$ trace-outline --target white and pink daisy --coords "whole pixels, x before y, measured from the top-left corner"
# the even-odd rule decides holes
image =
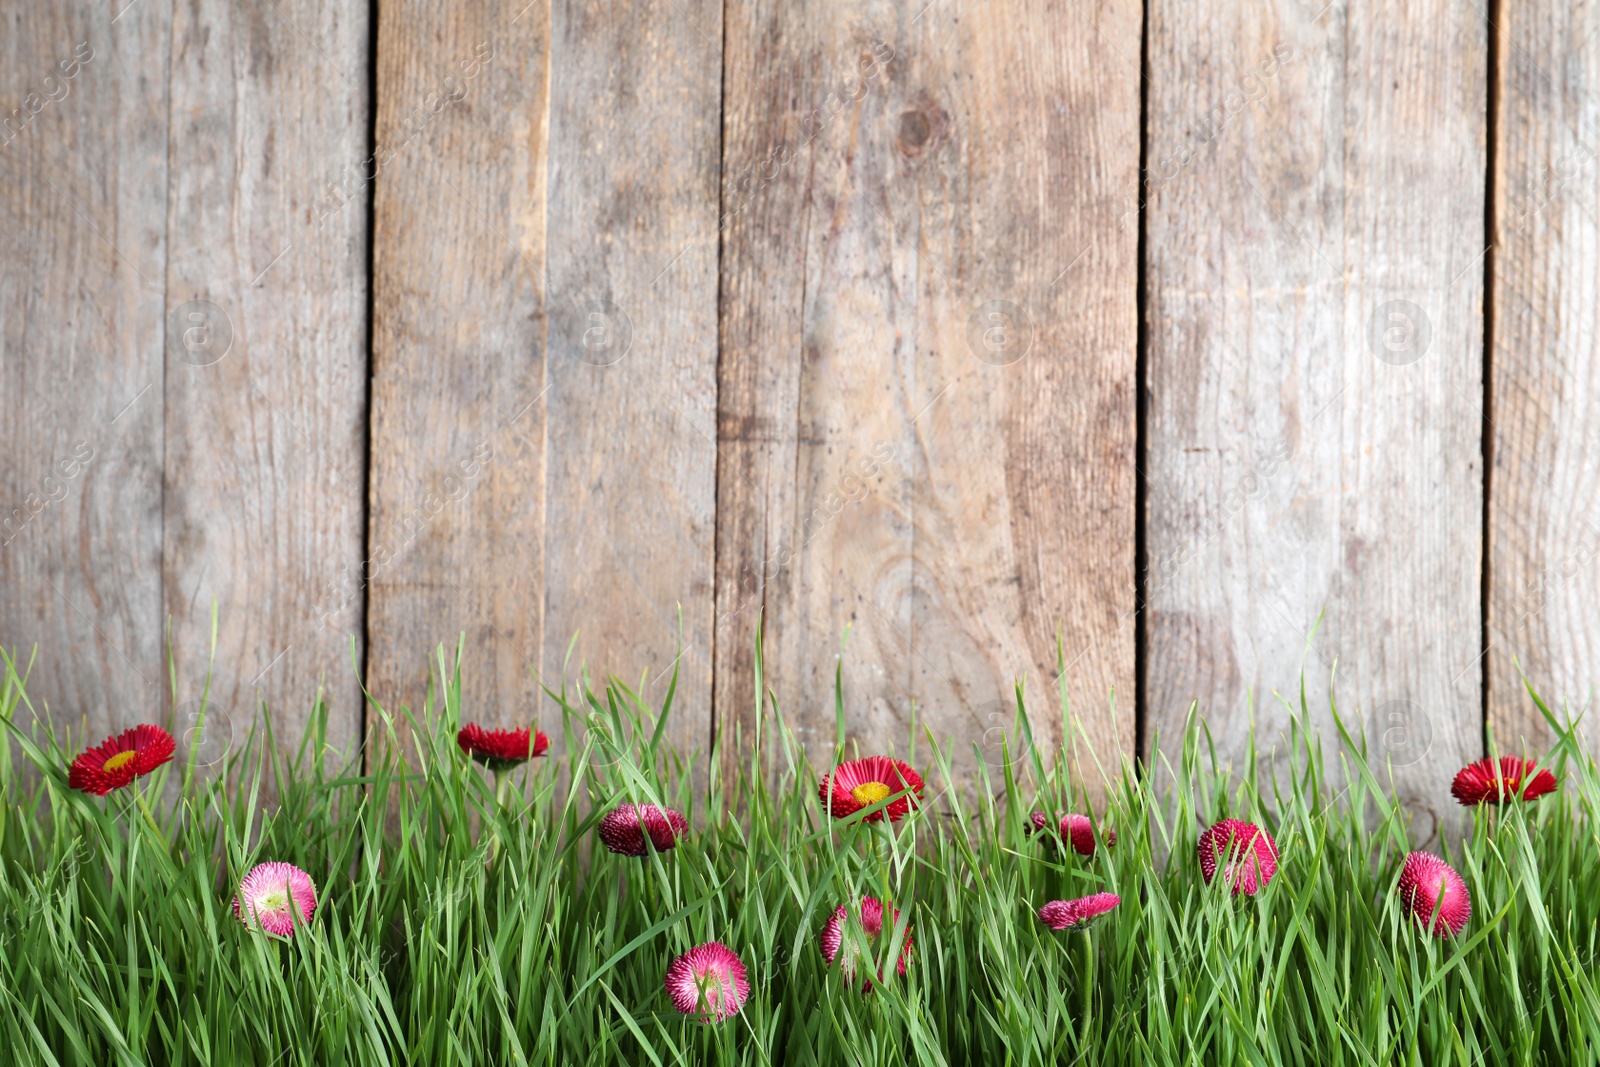
[[[1038,916],[1042,923],[1054,930],[1065,930],[1087,922],[1111,911],[1120,904],[1120,896],[1106,891],[1081,898],[1069,900],[1056,900],[1048,902],[1039,909]]]
[[[1205,883],[1209,886],[1221,865],[1224,884],[1230,887],[1233,895],[1254,895],[1275,877],[1278,864],[1278,850],[1270,834],[1251,823],[1233,819],[1222,819],[1199,836],[1197,851]]]
[[[860,940],[863,933],[871,951],[876,954],[878,942],[887,929],[891,935],[899,913],[891,904],[888,909],[876,898],[863,896],[859,911],[859,926],[857,930],[847,930],[846,923],[856,919],[843,904],[838,907],[828,921],[819,939],[819,945],[828,965],[838,964],[840,973],[848,987],[855,984],[858,971],[862,970]],[[906,975],[912,952],[912,932],[908,924],[897,962],[897,973],[902,976]],[[871,975],[863,973],[860,977],[862,992],[870,992],[873,984]],[[876,971],[878,980],[882,980],[881,968]]]
[[[268,862],[256,866],[247,873],[240,884],[232,905],[234,914],[247,927],[285,938],[293,937],[296,924],[294,913],[298,912],[300,925],[309,924],[317,906],[316,890],[313,881],[306,872],[291,864],[279,862]]]
[[[702,1022],[721,1021],[738,1013],[749,996],[750,988],[745,967],[737,955],[721,942],[713,941],[695,947],[673,960],[666,972],[664,984],[677,1010],[683,1014],[700,1016]]]

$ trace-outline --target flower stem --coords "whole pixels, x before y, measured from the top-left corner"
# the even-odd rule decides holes
[[[495,771],[495,792],[497,808],[496,822],[491,829],[491,833],[488,852],[488,865],[492,867],[500,847],[499,820],[504,817],[510,786],[510,777],[507,773],[500,771]]]
[[[1078,935],[1082,960],[1079,978],[1079,1012],[1082,1023],[1086,1026],[1090,1018],[1094,980],[1095,954],[1090,932],[1082,929]]]

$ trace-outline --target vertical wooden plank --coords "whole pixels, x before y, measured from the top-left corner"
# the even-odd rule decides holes
[[[1252,696],[1258,743],[1268,749],[1287,723],[1274,692],[1294,695],[1302,662],[1315,721],[1331,734],[1326,683],[1336,660],[1340,706],[1392,763],[1399,792],[1420,815],[1413,833],[1422,840],[1451,817],[1450,775],[1480,750],[1481,376],[1486,40],[1484,19],[1470,4],[1350,2],[1290,14],[1275,6],[1161,0],[1150,7],[1147,205],[1149,380],[1149,702],[1163,746],[1174,741],[1195,698],[1223,752],[1237,760],[1244,748]]]
[[[1565,701],[1575,715],[1592,702],[1600,672],[1600,590],[1594,561],[1600,553],[1600,474],[1594,461],[1593,428],[1600,416],[1600,364],[1596,358],[1596,291],[1600,281],[1600,164],[1600,98],[1600,25],[1593,10],[1561,3],[1503,4],[1498,15],[1500,78],[1497,130],[1492,359],[1489,608],[1490,719],[1500,751],[1538,754],[1553,736],[1525,690],[1518,669],[1557,712]]]
[[[686,656],[673,739],[685,749],[707,738],[714,411],[718,9],[708,4],[645,9],[624,20],[600,6],[514,6],[471,23],[409,7],[380,29],[380,95],[420,96],[419,70],[436,68],[482,39],[494,45],[481,96],[419,139],[428,151],[380,181],[377,232],[378,375],[374,402],[374,539],[392,528],[403,559],[374,580],[374,674],[381,679],[420,681],[427,649],[461,629],[469,633],[468,695],[487,719],[525,719],[537,714],[539,680],[557,685],[568,643],[581,630],[575,658],[599,682],[612,671],[634,681],[642,669],[660,697],[679,641],[675,602],[684,605]],[[438,485],[430,497],[418,495],[419,476],[480,455],[483,474],[464,479],[458,504]],[[461,351],[443,398],[430,363],[440,348]],[[451,204],[436,221],[420,224],[408,207],[422,197]],[[545,266],[548,259],[552,301],[546,326]]]
[[[0,642],[26,659],[35,643],[41,652],[29,684],[31,700],[48,704],[59,725],[86,723],[93,736],[161,717],[168,705],[162,667],[161,511],[162,479],[163,270],[166,255],[167,67],[171,5],[148,1],[133,9],[18,5],[9,12],[0,52],[0,231],[0,473]]]
[[[1056,740],[1057,633],[1065,649],[1068,691],[1102,760],[1132,749],[1136,214],[1124,219],[1137,176],[1140,6],[1120,2],[1078,7],[952,1],[806,7],[764,3],[728,9],[722,342],[719,421],[718,728],[748,732],[753,707],[749,655],[757,614],[766,617],[769,677],[803,737],[821,746],[834,735],[830,696],[839,637],[850,628],[844,662],[850,731],[867,749],[904,748],[914,707],[939,738],[956,738],[963,773],[974,770],[968,741],[998,767],[1000,728],[1012,723],[1012,681],[1026,678],[1041,744]],[[1108,697],[1115,687],[1125,713],[1114,722]]]
[[[543,671],[555,678],[574,633],[579,634],[574,656],[598,683],[608,672],[645,687],[652,703],[664,696],[681,637],[683,656],[670,737],[681,752],[709,744],[715,468],[721,4],[708,0],[617,7],[603,2],[568,2],[553,9],[551,74],[549,260],[550,286],[546,612]]]
[[[316,176],[367,155],[368,24],[365,6],[334,8],[292,0],[241,5],[205,0],[176,9],[172,39],[166,407],[164,583],[182,697],[198,698],[207,666],[213,601],[220,620],[212,694],[213,742],[230,725],[242,733],[260,700],[266,700],[283,744],[297,742],[320,683],[330,704],[329,742],[344,750],[357,741],[362,711],[349,640],[362,632],[359,603],[324,625],[316,598],[326,583],[362,558],[366,372],[366,213],[364,195],[332,214],[319,209]]]
[[[409,0],[382,8],[378,31],[378,157],[374,213],[374,318],[371,521],[366,565],[347,585],[369,582],[370,669],[375,696],[387,706],[420,708],[435,647],[468,635],[463,690],[467,715],[480,721],[506,723],[532,720],[541,704],[535,674],[542,642],[545,436],[545,197],[549,62],[549,6],[522,0],[483,8]]]

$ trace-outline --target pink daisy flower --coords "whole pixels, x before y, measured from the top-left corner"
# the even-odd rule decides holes
[[[1495,761],[1487,758],[1471,763],[1458,772],[1452,784],[1451,794],[1464,806],[1501,802],[1506,799],[1531,800],[1555,791],[1559,783],[1548,769],[1536,769],[1537,761],[1506,755]]]
[[[886,813],[891,822],[900,820],[916,805],[924,789],[924,781],[914,769],[902,761],[882,756],[874,756],[839,764],[832,772],[823,776],[819,784],[819,795],[825,810],[835,818],[846,818],[895,794],[905,793],[886,807],[865,817],[864,822],[882,821]]]
[[[601,820],[598,827],[598,836],[607,849],[613,853],[630,856],[643,856],[647,853],[646,836],[656,851],[672,850],[681,838],[688,834],[689,826],[683,814],[674,809],[660,807],[653,804],[625,804],[610,811]]]
[[[1053,828],[1058,821],[1052,814],[1036,811],[1029,816],[1029,822],[1024,827],[1024,832],[1030,835],[1042,833],[1046,833]]]
[[[1081,814],[1068,814],[1062,818],[1059,829],[1063,837],[1070,840],[1075,851],[1086,857],[1094,855],[1096,846],[1094,825],[1089,817]],[[1110,828],[1102,826],[1100,830],[1101,838],[1107,847],[1114,847],[1116,843],[1116,835]]]
[[[1397,891],[1408,914],[1426,928],[1432,922],[1431,932],[1438,938],[1452,937],[1460,933],[1471,918],[1470,895],[1463,881],[1454,869],[1437,856],[1422,852],[1412,852],[1404,860]]]
[[[463,752],[497,774],[514,767],[531,758],[543,755],[549,746],[549,737],[535,728],[525,727],[518,729],[491,729],[469,722],[458,731],[457,744]]]
[[[163,728],[149,724],[141,724],[112,737],[78,755],[69,766],[68,784],[71,788],[99,796],[131,784],[136,778],[150,773],[173,758],[176,742]]]
[[[739,1012],[751,992],[745,967],[737,955],[720,942],[712,941],[695,947],[675,959],[667,969],[664,984],[677,1010],[686,1015],[700,1015],[704,1023],[723,1020]]]
[[[845,924],[851,918],[848,907],[841,904],[826,923],[819,940],[819,946],[829,967],[838,961],[839,969],[847,987],[854,985],[860,957],[859,939],[853,934],[847,935]],[[876,898],[865,896],[861,899],[859,927],[876,956],[876,945],[887,928],[891,934],[900,912],[891,905],[886,917],[884,905]],[[902,976],[906,974],[912,951],[912,932],[908,924],[904,943],[897,959],[897,973]],[[861,975],[862,992],[870,992],[873,984],[870,975]],[[880,967],[877,980],[883,980]]]
[[[1050,901],[1039,909],[1038,916],[1042,923],[1054,930],[1064,930],[1088,921],[1107,913],[1120,904],[1120,896],[1106,891],[1077,899]]]
[[[293,936],[295,927],[294,912],[298,911],[300,925],[310,923],[317,904],[315,885],[309,875],[294,865],[280,862],[269,862],[255,866],[243,877],[233,902],[233,913],[246,927],[262,930],[275,936],[287,938]]]
[[[1042,812],[1033,812],[1030,817],[1030,825],[1024,828],[1030,833],[1046,833],[1053,828],[1062,840],[1069,841],[1075,851],[1086,857],[1092,856],[1096,849],[1096,843],[1093,823],[1089,817],[1081,814],[1068,814],[1061,817],[1052,828],[1052,816]],[[1116,844],[1115,832],[1102,825],[1100,829],[1101,838],[1109,848]]]
[[[1205,882],[1210,885],[1220,861],[1226,861],[1223,873],[1225,884],[1231,886],[1233,895],[1253,895],[1273,878],[1277,870],[1278,853],[1275,843],[1269,833],[1253,824],[1233,819],[1222,819],[1200,835],[1197,850]]]

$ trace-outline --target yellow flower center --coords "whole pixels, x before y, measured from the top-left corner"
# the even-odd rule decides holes
[[[864,805],[870,805],[882,801],[897,791],[882,782],[871,781],[862,784],[852,789],[851,794],[856,801]]]
[[[130,750],[117,753],[103,763],[103,771],[114,774],[135,761],[138,753]]]

